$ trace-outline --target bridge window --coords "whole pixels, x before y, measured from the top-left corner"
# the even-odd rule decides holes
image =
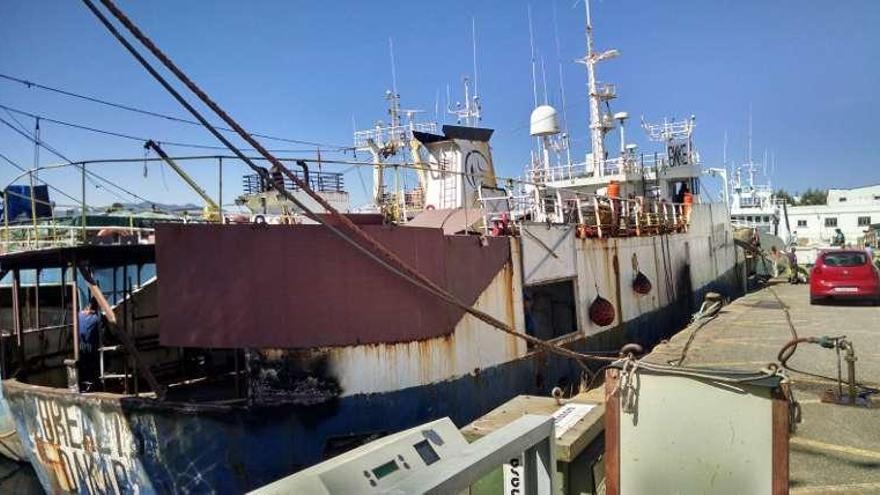
[[[869,216],[859,216],[857,225],[860,226],[869,226],[871,223],[871,217]]]
[[[824,223],[825,227],[837,227],[837,217],[827,217],[824,219]]]
[[[807,227],[807,220],[797,220],[797,225],[799,228],[802,227]]]

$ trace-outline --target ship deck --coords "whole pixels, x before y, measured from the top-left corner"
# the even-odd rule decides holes
[[[683,350],[687,348],[684,366],[755,370],[775,361],[780,348],[792,338],[784,307],[788,308],[792,323],[800,337],[845,335],[853,342],[857,358],[856,375],[858,382],[874,388],[880,388],[880,307],[853,303],[813,306],[809,304],[809,286],[772,283],[769,287],[753,292],[723,308],[716,318],[694,332],[689,329],[679,333],[668,342],[660,345],[645,359],[650,362],[664,363],[681,357]],[[826,389],[837,388],[837,384],[796,373],[791,373],[795,398],[801,403],[803,420],[790,438],[790,485],[792,494],[835,493],[880,493],[880,397],[873,395],[873,409],[822,403],[819,399]],[[813,373],[837,376],[836,352],[815,345],[801,344],[789,362],[789,366]],[[843,362],[843,375],[846,379],[846,362]]]

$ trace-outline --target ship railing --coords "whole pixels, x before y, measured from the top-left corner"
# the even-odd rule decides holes
[[[330,172],[312,171],[307,174],[303,171],[299,170],[292,171],[296,177],[305,182],[314,190],[320,192],[345,192],[344,177],[342,173],[334,172]],[[261,176],[257,174],[249,174],[243,176],[243,190],[244,194],[257,194],[269,191],[271,188],[265,182]],[[277,179],[283,181],[284,188],[289,191],[298,191],[300,188],[291,178],[287,177]]]
[[[602,99],[611,99],[616,98],[617,92],[616,85],[612,83],[598,82],[596,84],[596,96]]]
[[[532,195],[513,196],[509,197],[511,217],[518,220],[529,218],[536,220],[548,219],[553,223],[576,224],[578,237],[611,237],[646,236],[687,231],[689,227],[692,205],[687,203],[676,203],[661,199],[643,197],[635,198],[615,198],[597,194],[583,193],[565,189],[551,189],[551,195],[536,189]]]
[[[0,238],[0,255],[24,251],[68,247],[72,247],[86,243],[108,245],[139,244],[149,244],[154,242],[154,228],[149,228],[114,226],[89,226],[46,224],[39,224],[35,226],[27,224],[3,226]]]
[[[650,176],[655,175],[658,171],[675,165],[665,153],[654,153],[652,154],[626,155],[615,158],[604,160],[601,164],[603,176],[628,175],[634,175]],[[591,178],[595,177],[596,166],[591,160],[580,162],[575,162],[547,168],[535,167],[531,170],[531,181],[538,184],[566,181],[584,178]]]
[[[371,143],[381,147],[391,143],[404,143],[412,138],[412,131],[436,134],[438,124],[431,122],[429,123],[413,123],[404,125],[392,126],[378,125],[371,129],[354,132],[354,139],[355,147],[361,149],[369,149]]]
[[[695,126],[695,122],[692,118],[687,120],[671,121],[665,121],[661,123],[653,123],[643,122],[642,125],[650,140],[658,142],[664,142],[671,139],[684,140],[689,139]]]

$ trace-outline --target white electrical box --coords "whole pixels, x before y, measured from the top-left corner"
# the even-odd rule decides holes
[[[418,471],[454,454],[467,446],[467,442],[450,419],[444,418],[382,438],[261,488],[251,493],[260,494],[305,494],[380,493],[381,489],[398,481],[414,471]]]
[[[258,495],[281,494],[314,495],[369,494],[391,493],[400,494],[422,493],[433,494],[459,493],[514,456],[523,455],[525,469],[523,490],[518,493],[548,495],[553,493],[554,482],[552,474],[555,458],[551,443],[554,436],[554,426],[552,417],[528,415],[474,443],[469,443],[449,418],[444,418],[377,440],[251,492]]]
[[[788,493],[788,403],[778,391],[780,378],[776,376],[736,383],[706,378],[655,373],[638,369],[625,381],[620,370],[612,368],[606,372],[606,388],[609,398],[605,405],[607,495],[709,493],[714,495],[775,494]],[[703,370],[704,373],[734,379],[744,378],[743,372],[724,370]],[[629,393],[630,401],[621,399]]]

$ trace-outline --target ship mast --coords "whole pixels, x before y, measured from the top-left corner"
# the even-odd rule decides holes
[[[477,44],[475,18],[472,19],[473,87],[473,96],[471,96],[471,81],[466,75],[463,79],[464,95],[464,105],[458,102],[454,108],[450,107],[446,109],[448,113],[456,116],[456,123],[470,127],[477,127],[482,118],[482,110],[477,85]]]
[[[587,47],[587,54],[580,62],[586,64],[588,80],[588,91],[590,115],[591,160],[596,176],[604,175],[601,164],[605,161],[605,149],[604,138],[609,126],[602,117],[600,106],[603,100],[611,99],[615,97],[613,86],[607,85],[600,91],[598,82],[596,78],[596,64],[602,61],[616,57],[620,53],[616,50],[610,50],[596,54],[594,45],[590,6],[589,0],[584,0],[586,15],[586,27],[585,31]]]
[[[586,12],[586,30],[587,52],[585,61],[587,69],[588,79],[588,92],[589,98],[590,120],[591,147],[592,155],[593,169],[598,170],[602,169],[599,165],[604,158],[605,155],[603,133],[600,123],[600,101],[598,97],[595,71],[594,46],[590,8],[590,4],[589,0],[584,1]]]

